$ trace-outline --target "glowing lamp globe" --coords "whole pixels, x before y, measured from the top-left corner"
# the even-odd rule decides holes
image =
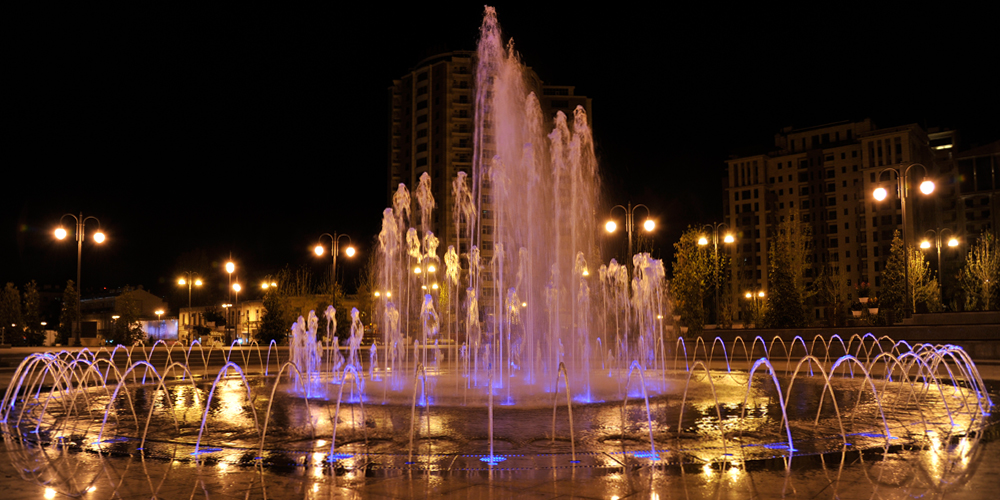
[[[617,228],[617,224],[613,221],[609,221],[605,224],[605,228],[608,233],[613,233]]]
[[[873,195],[876,200],[880,201],[884,200],[887,196],[887,192],[883,187],[882,189],[881,187],[874,190]]]
[[[646,231],[649,232],[653,231],[655,228],[655,223],[652,219],[648,219],[644,222],[643,226]]]
[[[920,184],[919,188],[922,193],[926,195],[933,193],[935,186],[934,182],[929,180],[925,180]]]
[[[60,240],[65,239],[68,233],[67,232],[65,228],[61,227],[60,227],[55,230],[54,234],[56,238]]]
[[[104,233],[99,231],[95,233],[93,239],[94,237],[95,242],[99,243],[99,244],[104,242],[106,238]]]

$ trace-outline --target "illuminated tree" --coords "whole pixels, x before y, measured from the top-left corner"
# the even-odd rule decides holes
[[[7,283],[5,288],[0,295],[0,326],[5,330],[5,339],[7,343],[16,344],[20,344],[23,342],[22,333],[24,327],[22,316],[20,293],[12,283]]]
[[[997,300],[995,296],[998,290],[997,283],[1000,278],[1000,254],[996,246],[996,237],[990,233],[983,233],[972,247],[966,257],[965,265],[960,273],[959,278],[962,288],[966,295],[966,309],[971,310],[989,310],[996,306]]]
[[[79,298],[78,292],[73,281],[68,279],[64,292],[62,300],[62,306],[58,331],[59,335],[59,342],[64,345],[68,344],[69,340],[72,336],[73,328],[79,318],[77,306]]]
[[[789,328],[806,326],[805,300],[810,293],[806,289],[804,278],[805,270],[808,265],[806,256],[811,240],[811,232],[808,225],[802,225],[795,221],[797,214],[794,210],[786,220],[782,221],[774,231],[768,254],[768,297],[767,309],[764,315],[764,325],[770,328]]]
[[[38,291],[36,282],[33,280],[25,285],[23,297],[23,320],[28,339],[29,345],[42,345],[44,341],[44,337],[41,322],[41,299]]]
[[[704,300],[709,290],[712,270],[712,260],[711,253],[704,251],[697,243],[701,233],[697,228],[689,227],[682,235],[680,240],[674,244],[673,277],[671,281],[671,289],[674,301],[674,314],[679,314],[683,323],[687,325],[693,333],[701,330],[705,321],[705,315]]]

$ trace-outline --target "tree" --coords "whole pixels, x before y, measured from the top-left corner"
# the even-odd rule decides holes
[[[705,321],[704,300],[709,289],[709,281],[712,270],[712,257],[697,244],[701,232],[697,228],[689,227],[682,235],[679,241],[674,244],[674,260],[672,268],[673,274],[671,285],[674,303],[674,314],[679,314],[683,323],[687,325],[693,333],[701,330]]]
[[[62,308],[60,316],[60,322],[58,330],[60,343],[64,345],[68,344],[76,324],[79,319],[79,312],[77,308],[79,297],[75,284],[72,280],[68,280],[62,299]]]
[[[795,221],[797,214],[794,209],[787,219],[782,221],[774,231],[773,236],[768,252],[768,301],[763,323],[767,328],[790,328],[806,326],[805,299],[813,293],[806,290],[804,276],[807,265],[806,255],[811,241],[811,232],[808,225],[801,225]]]
[[[23,305],[23,319],[28,339],[29,345],[42,345],[44,342],[44,334],[41,323],[41,299],[38,291],[36,282],[33,280],[24,286]]]
[[[821,302],[826,306],[826,316],[829,322],[829,326],[843,326],[843,320],[846,316],[849,304],[847,298],[851,287],[847,286],[847,280],[846,275],[838,272],[828,272],[830,268],[824,268],[823,273],[816,279],[817,287],[817,293]]]
[[[140,320],[141,311],[140,307],[141,301],[136,295],[136,291],[126,286],[124,292],[116,298],[114,310],[118,318],[114,320],[107,337],[115,343],[128,346],[145,340],[145,334],[141,327]]]
[[[972,247],[966,257],[965,264],[959,275],[961,286],[966,295],[966,309],[971,310],[989,310],[996,307],[998,290],[997,283],[1000,278],[1000,253],[996,247],[996,237],[991,233],[983,233]]]
[[[908,280],[911,300],[910,306],[912,311],[918,311],[917,305],[923,305],[928,312],[935,312],[942,309],[939,283],[930,267],[930,263],[925,258],[925,254],[916,246],[908,245],[909,260]]]
[[[292,322],[289,318],[287,300],[281,292],[279,286],[273,286],[268,288],[264,295],[262,302],[264,308],[264,312],[257,333],[257,339],[260,344],[264,345],[268,345],[272,340],[279,344],[283,342],[287,336],[289,328]]]
[[[21,344],[24,342],[23,333],[24,325],[22,317],[21,302],[20,293],[12,283],[8,282],[5,288],[0,295],[0,325],[5,331],[4,339],[6,343],[15,344]]]
[[[903,243],[898,229],[894,234],[891,244],[890,253],[882,273],[882,285],[878,301],[880,309],[891,310],[896,318],[905,318],[912,310],[913,302],[906,292],[905,265],[905,255]]]

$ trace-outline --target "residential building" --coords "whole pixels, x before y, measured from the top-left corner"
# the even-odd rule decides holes
[[[841,286],[847,301],[857,298],[855,287],[860,283],[868,283],[876,297],[883,284],[882,277],[894,232],[903,231],[909,243],[915,245],[929,229],[974,238],[981,230],[994,230],[997,157],[997,144],[955,154],[956,133],[948,130],[928,133],[915,124],[880,129],[867,119],[797,129],[787,127],[775,134],[775,149],[767,153],[728,159],[725,177],[724,220],[737,238],[730,250],[733,297],[742,297],[746,291],[768,291],[768,250],[778,225],[787,220],[812,233],[811,246],[807,249],[804,279],[809,287],[821,276],[830,277]],[[906,217],[896,187],[896,173],[907,173]],[[930,195],[922,195],[916,186],[925,178],[936,181],[936,190]],[[825,320],[828,313],[818,302],[809,307],[812,321]],[[878,187],[885,187],[890,194],[883,202],[876,201],[871,193]]]

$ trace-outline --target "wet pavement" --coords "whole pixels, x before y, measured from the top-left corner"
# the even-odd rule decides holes
[[[931,444],[926,450],[894,446],[885,454],[879,446],[868,451],[809,455],[795,454],[789,464],[787,452],[778,452],[768,459],[680,465],[665,454],[667,464],[657,463],[638,453],[578,452],[576,464],[568,453],[500,454],[506,460],[490,465],[480,455],[442,454],[407,457],[405,448],[371,455],[356,454],[331,466],[322,453],[301,453],[301,458],[284,463],[264,458],[263,463],[253,459],[256,453],[246,452],[242,460],[226,460],[210,453],[192,457],[190,447],[163,445],[157,452],[137,452],[134,447],[112,446],[113,456],[90,447],[39,446],[5,437],[0,445],[0,499],[31,498],[455,498],[717,498],[995,498],[1000,475],[1000,444],[976,439]],[[1000,375],[999,365],[981,362],[979,370],[994,395]]]
[[[9,442],[0,452],[0,476],[5,500],[76,497],[85,498],[211,498],[363,498],[374,499],[433,498],[475,499],[532,498],[658,499],[663,498],[840,498],[942,498],[965,499],[994,498],[1000,471],[1000,447],[996,442],[982,443],[965,454],[956,446],[934,451],[895,450],[891,453],[846,454],[842,468],[840,454],[794,457],[788,472],[783,459],[766,463],[748,463],[723,470],[707,466],[659,467],[639,458],[616,467],[614,457],[568,465],[545,456],[491,466],[482,463],[466,468],[474,459],[429,473],[403,465],[393,468],[378,468],[358,463],[348,467],[306,466],[278,468],[257,465],[237,466],[181,458],[177,460],[149,459],[142,456],[110,457],[87,452],[17,446]]]

